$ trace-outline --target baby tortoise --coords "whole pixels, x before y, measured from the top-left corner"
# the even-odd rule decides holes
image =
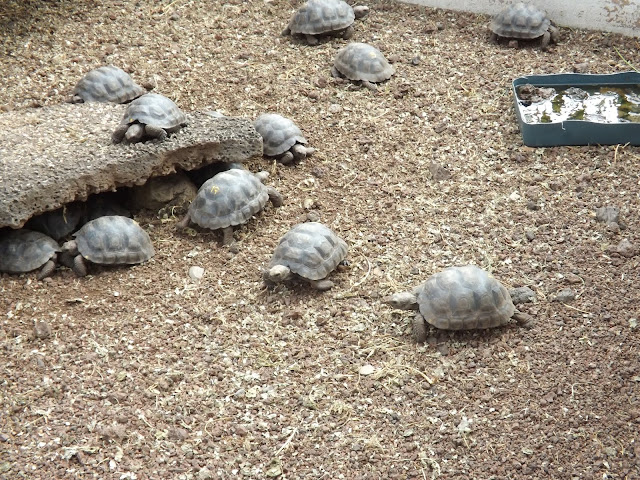
[[[57,255],[60,250],[59,244],[52,238],[40,232],[27,229],[10,230],[0,236],[0,272],[15,273],[26,273],[41,268],[36,279],[41,280],[49,276],[54,272],[57,261]]]
[[[74,234],[75,239],[64,243],[62,247],[61,262],[70,267],[79,276],[87,276],[86,262],[105,265],[129,265],[141,263],[150,259],[155,253],[153,245],[147,232],[140,227],[138,223],[127,217],[114,215],[99,217],[87,223]]]
[[[526,4],[522,2],[518,2],[504,9],[494,17],[489,27],[492,33],[491,35],[493,42],[501,38],[513,39],[516,47],[518,39],[523,40],[531,40],[540,38],[540,45],[543,50],[547,48],[550,42],[557,42],[559,35],[558,29],[553,25],[544,11],[531,4]]]
[[[121,122],[112,135],[112,143],[119,143],[123,141],[133,143],[150,139],[165,140],[169,134],[176,132],[185,126],[187,122],[186,117],[174,102],[162,95],[153,93],[148,93],[131,102],[128,106]]]
[[[147,92],[145,88],[136,84],[131,77],[131,76],[119,68],[114,66],[102,66],[87,73],[76,85],[73,92],[72,103],[97,102],[126,103],[139,97]]]
[[[317,222],[309,222],[296,225],[289,230],[278,242],[268,269],[264,273],[264,279],[266,283],[273,283],[282,282],[297,277],[307,282],[313,287],[321,291],[329,290],[335,284],[326,278],[346,257],[348,248],[346,242],[339,237],[329,227]]]
[[[268,113],[259,116],[254,123],[254,127],[263,138],[263,149],[264,155],[275,158],[283,164],[288,164],[294,161],[300,161],[315,152],[315,148],[304,146],[307,142],[298,126],[291,120],[278,114]]]
[[[372,90],[377,90],[375,83],[386,81],[395,73],[395,69],[378,49],[368,44],[354,42],[341,49],[337,54],[331,72],[333,77],[340,78],[346,78],[355,82],[359,82],[364,86]]]
[[[269,176],[266,171],[256,175],[246,170],[234,168],[217,174],[205,182],[199,189],[195,199],[191,202],[187,215],[175,226],[179,229],[184,229],[192,222],[204,228],[215,230],[221,229],[223,234],[223,245],[233,244],[233,226],[244,224],[254,215],[261,211],[270,200],[276,208],[283,204],[283,197],[275,188],[264,185],[261,180]]]
[[[293,14],[289,23],[281,35],[303,36],[309,45],[318,45],[320,36],[339,36],[345,39],[350,39],[354,32],[353,25],[354,20],[364,18],[369,12],[369,8],[365,6],[352,7],[343,0],[309,0]]]
[[[487,329],[506,325],[512,317],[519,323],[530,324],[532,319],[529,315],[517,311],[506,288],[486,271],[474,265],[450,267],[429,277],[425,282],[411,291],[397,293],[383,300],[395,308],[420,311],[413,320],[413,335],[418,344],[427,340],[427,323],[439,329],[452,330]]]

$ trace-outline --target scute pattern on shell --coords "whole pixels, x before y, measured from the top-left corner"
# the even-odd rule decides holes
[[[291,147],[297,143],[306,144],[307,142],[300,129],[294,122],[287,118],[277,114],[267,113],[259,116],[254,122],[254,127],[263,138],[263,150],[265,155],[270,156],[276,156],[288,151]]]
[[[97,264],[134,264],[143,262],[151,258],[155,252],[148,233],[140,227],[138,223],[128,217],[120,216],[103,216],[86,223],[79,231],[74,234],[80,254],[86,259]]]
[[[308,222],[295,225],[279,240],[268,268],[278,265],[288,266],[292,272],[304,278],[311,280],[317,280],[324,279],[346,257],[348,248],[346,242],[340,238],[329,228],[319,222]]]
[[[490,25],[490,29],[496,34],[502,37],[509,38],[532,39],[542,36],[548,30],[550,25],[550,21],[545,12],[533,5],[520,2],[505,9],[495,16]]]
[[[378,49],[370,45],[363,43],[354,42],[349,44],[338,52],[334,61],[334,65],[337,70],[346,77],[351,80],[363,80],[371,82],[380,82],[388,79],[395,73],[395,69],[386,59]]]
[[[137,122],[147,125],[152,125],[166,129],[173,129],[186,124],[186,116],[173,101],[163,95],[152,93],[148,93],[132,101],[128,106],[121,122],[122,125],[131,124]]]
[[[217,174],[202,185],[189,208],[189,213],[191,221],[202,227],[214,230],[246,223],[250,218],[264,208],[269,198],[267,189],[254,174],[246,170],[238,169],[232,169]]]
[[[347,28],[354,22],[355,18],[353,8],[345,2],[341,0],[309,0],[294,13],[289,24],[289,28],[292,34],[300,34],[319,35],[330,32],[338,31]]]
[[[0,271],[11,273],[20,273],[29,272],[43,266],[47,261],[51,259],[54,253],[60,251],[58,243],[50,237],[42,233],[26,229],[10,231],[0,237]]]
[[[458,267],[451,267],[429,277],[421,287],[418,294],[419,309],[426,322],[440,329],[457,330],[492,328],[506,324],[516,310],[507,289],[485,271],[473,265]]]
[[[87,73],[76,85],[73,93],[86,102],[102,102],[125,103],[138,97],[146,93],[145,89],[134,82],[130,75],[119,68],[114,66],[102,66]]]

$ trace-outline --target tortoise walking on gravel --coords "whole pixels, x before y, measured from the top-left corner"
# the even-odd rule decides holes
[[[282,282],[297,277],[303,279],[316,289],[324,291],[333,287],[334,283],[326,278],[346,257],[348,248],[346,242],[340,238],[329,228],[319,222],[309,222],[295,225],[279,240],[268,269],[264,273],[264,279],[266,283],[273,283]]]
[[[308,44],[316,46],[319,42],[319,37],[325,35],[340,36],[345,39],[350,39],[354,32],[352,25],[355,19],[362,19],[369,13],[369,8],[365,6],[352,7],[343,0],[309,0],[293,14],[288,25],[282,33],[284,35],[301,36],[305,38]]]
[[[261,211],[270,200],[276,208],[283,204],[283,197],[275,188],[264,185],[261,180],[268,176],[267,172],[261,172],[255,175],[245,169],[231,169],[219,173],[205,182],[199,189],[195,199],[191,203],[187,214],[177,225],[177,229],[184,229],[192,222],[204,228],[215,230],[221,229],[223,234],[223,245],[233,244],[233,226],[244,224],[254,215]]]
[[[506,288],[487,272],[474,265],[467,265],[458,267],[450,267],[429,277],[424,283],[410,292],[397,293],[383,300],[395,308],[420,310],[413,321],[413,334],[416,341],[422,343],[427,339],[427,323],[439,329],[452,330],[485,329],[506,325],[512,317],[519,323],[531,323],[531,316],[517,311]]]
[[[352,81],[359,82],[364,86],[372,90],[377,90],[375,83],[381,82],[387,80],[395,73],[395,69],[386,59],[378,49],[368,44],[354,42],[341,49],[336,56],[331,72],[334,77],[339,78],[346,78]]]
[[[294,161],[300,161],[315,152],[314,148],[304,146],[307,142],[298,126],[291,120],[278,114],[268,113],[259,116],[254,123],[254,127],[263,138],[263,149],[264,155],[275,158],[284,164],[288,164]]]
[[[141,263],[148,260],[154,255],[155,251],[149,236],[135,221],[127,217],[114,215],[115,216],[102,216],[87,223],[73,235],[76,239],[63,243],[61,256],[64,263],[71,267],[75,274],[82,277],[87,275],[86,261],[97,264],[108,265],[129,265]]]
[[[57,255],[60,250],[59,244],[52,238],[42,233],[27,229],[19,229],[6,232],[0,236],[0,272],[15,273],[26,273],[41,268],[36,279],[41,280],[49,276],[54,272],[57,261]]]
[[[97,102],[126,103],[137,98],[146,93],[146,89],[136,84],[128,74],[119,68],[114,66],[102,66],[87,73],[76,85],[73,92],[72,103]]]
[[[148,93],[131,102],[128,106],[121,122],[112,135],[113,143],[119,143],[125,140],[130,143],[138,142],[148,139],[165,140],[169,134],[176,132],[186,125],[186,117],[174,102],[162,95],[153,93]]]
[[[505,38],[512,39],[517,47],[517,40],[531,40],[540,38],[540,44],[542,49],[546,49],[550,42],[556,42],[558,38],[558,31],[556,27],[552,25],[550,20],[544,11],[531,4],[526,4],[521,1],[510,6],[503,10],[494,17],[490,25],[491,35],[492,40],[496,41],[500,38]]]

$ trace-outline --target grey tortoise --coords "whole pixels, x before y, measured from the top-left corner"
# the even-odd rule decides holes
[[[74,234],[75,239],[65,242],[62,246],[61,261],[72,269],[76,275],[82,277],[87,275],[87,262],[103,265],[130,265],[142,263],[150,259],[155,253],[154,247],[148,234],[137,222],[127,217],[115,215],[111,216],[103,216],[90,221]]]
[[[112,66],[102,66],[89,72],[75,85],[71,103],[97,102],[126,103],[139,97],[147,92],[145,88],[135,83],[131,76],[118,67]]]
[[[24,273],[40,269],[36,279],[41,280],[49,276],[54,272],[57,262],[57,256],[60,249],[58,242],[43,233],[23,228],[18,230],[10,230],[0,236],[0,271],[8,273]]]
[[[290,35],[304,38],[309,45],[318,45],[320,36],[339,36],[345,39],[351,38],[354,32],[352,25],[355,19],[364,18],[369,12],[369,8],[365,6],[352,7],[343,0],[310,0],[304,4],[293,14],[287,27],[283,30],[282,35]]]
[[[300,161],[315,152],[314,148],[304,146],[307,142],[298,126],[291,120],[278,114],[270,113],[266,113],[259,116],[254,122],[254,127],[263,138],[263,149],[264,155],[275,158],[283,164],[288,164],[294,161]]]
[[[205,182],[199,189],[195,199],[191,203],[187,213],[181,221],[175,226],[179,229],[184,229],[192,222],[201,227],[213,230],[222,230],[223,236],[223,245],[233,244],[233,227],[248,222],[251,217],[261,211],[270,200],[275,207],[281,206],[283,202],[283,197],[275,188],[263,185],[262,181],[269,175],[266,171],[255,174],[243,169],[234,168],[217,174]]]
[[[506,288],[486,271],[474,265],[467,265],[447,268],[431,276],[422,284],[411,291],[398,293],[385,298],[384,302],[396,308],[410,310],[419,310],[412,323],[414,339],[420,344],[427,339],[427,323],[439,329],[452,330],[486,329],[506,325],[511,318],[522,324],[531,323],[531,316],[517,311]]]
[[[163,140],[170,134],[178,131],[188,123],[184,114],[173,101],[163,95],[152,93],[148,93],[132,101],[129,105],[128,105],[120,124],[113,133],[112,138],[113,143],[119,143],[123,141],[131,143],[152,139]]]
[[[321,223],[315,222],[308,222],[295,225],[279,240],[268,268],[263,274],[265,283],[270,284],[282,282],[295,278],[303,279],[314,288],[323,291],[329,290],[335,284],[326,277],[345,259],[348,249],[346,242],[339,237],[329,228]]]
[[[518,44],[517,40],[532,40],[540,38],[540,45],[543,50],[547,48],[550,42],[557,42],[559,35],[558,29],[553,25],[547,16],[546,12],[531,4],[526,4],[522,2],[518,2],[504,9],[493,18],[489,26],[492,40],[496,41],[501,38],[511,39],[516,47]]]
[[[368,44],[364,43],[352,42],[338,52],[334,60],[334,64],[331,70],[332,75],[337,78],[346,78],[355,82],[359,82],[364,86],[372,90],[377,90],[376,83],[382,82],[387,80],[395,73],[395,69],[378,49]]]

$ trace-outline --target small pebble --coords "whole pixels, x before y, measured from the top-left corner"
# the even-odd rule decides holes
[[[203,268],[199,266],[193,266],[189,268],[188,274],[191,279],[195,281],[198,281],[202,279],[204,275],[204,268]]]
[[[616,248],[616,252],[620,255],[624,257],[630,258],[636,255],[637,251],[636,247],[627,239],[622,239],[619,243]]]
[[[560,302],[563,303],[567,303],[573,301],[576,297],[576,292],[569,288],[567,288],[558,292],[556,296],[554,297],[552,301]]]
[[[41,339],[45,339],[50,337],[51,333],[51,328],[49,324],[44,320],[34,320],[34,334],[36,338]]]
[[[367,376],[367,375],[371,375],[375,371],[375,367],[369,364],[365,365],[363,365],[359,370],[360,375]]]

